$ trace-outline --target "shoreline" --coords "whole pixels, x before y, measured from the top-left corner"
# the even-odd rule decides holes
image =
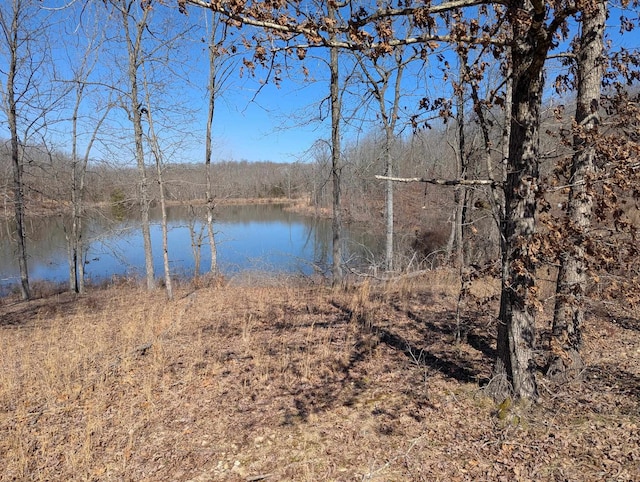
[[[308,205],[308,197],[292,198],[233,198],[215,199],[215,206],[248,205],[284,205],[287,211],[314,217],[331,218],[331,211],[327,208],[317,208]],[[70,213],[71,205],[69,201],[25,201],[25,216],[34,218],[59,215]],[[170,200],[166,203],[168,207],[177,206],[206,206],[206,201],[201,199],[193,200]],[[110,202],[91,202],[84,205],[84,210],[97,209],[105,209],[118,205]],[[13,219],[15,215],[11,202],[7,202],[0,214],[0,219]],[[154,199],[149,202],[151,207],[159,206],[159,200]],[[137,203],[126,202],[127,209],[133,208]]]

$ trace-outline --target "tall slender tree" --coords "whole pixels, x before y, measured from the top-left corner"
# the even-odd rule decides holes
[[[343,281],[343,269],[342,264],[343,260],[342,233],[342,211],[341,192],[342,188],[341,177],[342,172],[341,157],[341,103],[340,89],[339,50],[337,46],[330,46],[330,95],[331,117],[331,149],[333,194],[332,227],[333,234],[332,263],[333,276],[332,281],[334,287],[339,286]],[[337,5],[329,1],[327,13],[330,24],[337,24]],[[331,27],[329,34],[329,41],[335,43],[337,39],[336,31]]]
[[[17,79],[22,62],[20,50],[24,40],[21,36],[23,28],[21,24],[25,18],[24,2],[20,0],[14,0],[11,4],[11,9],[2,9],[0,19],[2,25],[3,35],[9,55],[6,83],[3,92],[3,106],[5,110],[9,126],[11,147],[11,156],[13,168],[13,179],[14,209],[18,249],[18,258],[21,280],[20,286],[22,299],[30,299],[30,290],[27,258],[23,173],[22,152],[18,135],[18,109],[17,104],[20,93]]]
[[[93,22],[87,20],[89,14],[88,9],[84,9],[83,35],[81,41],[85,43],[84,49],[79,49],[77,45],[66,44],[66,48],[75,49],[69,52],[69,57],[74,59],[70,66],[72,77],[64,81],[72,85],[73,104],[71,116],[71,177],[70,181],[71,201],[71,217],[69,226],[65,227],[68,249],[69,281],[69,289],[78,293],[85,292],[84,259],[85,249],[83,235],[83,226],[85,206],[85,183],[88,164],[93,148],[101,128],[113,105],[111,99],[113,90],[109,89],[104,98],[96,100],[96,111],[100,114],[84,123],[81,114],[81,107],[88,99],[90,90],[95,95],[97,90],[90,78],[95,71],[106,31],[97,27],[105,24],[104,8],[99,7],[94,11]],[[89,137],[83,154],[79,154],[81,139]],[[84,135],[80,131],[83,125],[90,125]]]
[[[221,14],[211,11],[209,26],[210,32],[208,47],[208,62],[209,66],[207,90],[208,109],[207,114],[205,146],[206,191],[207,225],[211,259],[209,271],[212,275],[218,272],[217,249],[214,227],[215,209],[216,205],[213,184],[212,152],[213,128],[216,101],[235,66],[232,62],[225,63],[225,59],[229,59],[231,54],[225,44],[227,37],[229,25],[221,20]]]
[[[159,197],[161,212],[162,247],[163,257],[163,267],[165,287],[167,299],[173,300],[173,287],[170,267],[168,237],[168,221],[167,217],[166,188],[163,175],[164,164],[161,146],[154,126],[154,120],[152,112],[154,108],[151,102],[150,89],[144,63],[142,66],[142,76],[145,104],[144,110],[146,114],[146,119],[148,123],[148,132],[147,137],[149,146],[155,162],[157,180],[159,188]]]
[[[25,200],[24,166],[28,143],[43,145],[47,134],[48,118],[58,105],[62,95],[55,92],[51,74],[53,66],[50,60],[49,43],[47,36],[50,23],[50,14],[41,7],[40,2],[32,0],[9,0],[0,4],[0,26],[1,34],[0,55],[3,61],[3,67],[0,71],[0,90],[2,98],[1,108],[9,128],[10,145],[13,179],[12,183],[18,265],[20,273],[20,289],[22,298],[26,300],[31,297],[29,278],[27,244],[25,221],[26,211]]]
[[[395,168],[393,147],[397,142],[399,133],[398,128],[402,95],[406,91],[403,87],[403,76],[408,65],[417,58],[417,54],[406,55],[406,48],[402,46],[395,49],[393,53],[393,59],[387,66],[384,58],[376,57],[371,59],[355,51],[358,63],[367,81],[368,87],[378,105],[378,112],[384,135],[382,151],[385,172],[385,176],[392,178],[395,174]],[[385,184],[385,266],[388,271],[393,271],[394,245],[394,182],[386,179]],[[392,85],[391,94],[387,93]]]
[[[135,157],[139,175],[138,198],[141,216],[142,232],[145,256],[145,268],[147,289],[151,290],[155,288],[155,278],[152,249],[149,210],[150,206],[149,193],[149,182],[145,162],[145,157],[142,120],[146,109],[142,101],[143,97],[140,91],[140,69],[144,61],[143,38],[148,26],[148,21],[152,10],[151,1],[138,2],[131,0],[114,0],[114,5],[120,15],[123,38],[126,45],[128,62],[126,72],[128,88],[124,96],[124,106],[133,128],[133,134],[135,146]]]

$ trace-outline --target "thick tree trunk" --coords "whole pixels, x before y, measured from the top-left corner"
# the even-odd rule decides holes
[[[589,176],[593,171],[595,150],[588,137],[590,132],[597,128],[599,119],[598,112],[603,72],[602,57],[604,49],[604,30],[606,18],[606,2],[599,1],[582,13],[582,33],[577,55],[577,104],[575,118],[579,131],[574,138],[574,146],[575,152],[571,169],[570,188],[567,210],[567,224],[570,230],[569,237],[568,250],[561,254],[557,285],[550,351],[551,357],[548,375],[557,379],[567,380],[579,377],[584,367],[580,354],[581,340],[581,328],[584,318],[584,296],[587,279],[585,256],[584,239],[591,225],[592,197],[589,191]]]
[[[505,249],[503,253],[503,274],[500,317],[498,336],[498,358],[506,371],[507,378],[511,384],[515,395],[522,398],[538,398],[533,362],[536,282],[536,255],[534,248],[536,198],[538,175],[538,142],[539,110],[542,93],[542,69],[530,75],[525,74],[515,79],[511,131],[509,165],[505,193],[506,211],[502,231],[505,241]]]
[[[539,164],[539,135],[540,113],[543,90],[543,70],[552,32],[547,32],[544,25],[545,5],[541,2],[535,2],[538,9],[526,31],[522,33],[520,24],[514,27],[514,45],[512,49],[513,81],[511,130],[505,192],[505,216],[500,232],[504,239],[504,249],[502,254],[503,272],[497,346],[496,376],[505,378],[515,398],[537,399],[538,393],[535,375],[536,366],[533,357],[535,345],[535,312],[537,308],[536,284],[537,247],[535,239],[536,194],[538,190]]]

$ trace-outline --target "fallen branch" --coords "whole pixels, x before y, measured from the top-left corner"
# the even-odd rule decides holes
[[[461,185],[466,186],[471,186],[486,185],[494,187],[499,186],[499,183],[493,180],[483,179],[478,180],[468,179],[455,179],[451,180],[441,179],[431,179],[414,177],[416,178],[404,178],[376,175],[375,178],[381,180],[387,180],[395,182],[401,182],[405,183],[418,182],[438,185],[451,186]]]

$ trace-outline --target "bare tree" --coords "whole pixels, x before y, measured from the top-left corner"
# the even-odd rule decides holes
[[[5,65],[0,71],[3,78],[0,82],[2,97],[2,110],[9,128],[13,177],[13,198],[18,259],[21,280],[20,287],[22,299],[31,298],[28,267],[27,242],[25,228],[25,186],[23,177],[26,148],[30,140],[37,135],[39,145],[44,145],[47,126],[47,117],[56,106],[62,96],[54,94],[52,89],[53,83],[44,80],[52,67],[49,62],[48,43],[46,36],[49,23],[49,15],[41,7],[40,3],[32,0],[11,0],[0,4],[0,28],[2,32],[2,41],[0,49]]]
[[[366,64],[367,58],[356,51],[356,57],[359,65],[368,82],[369,88],[378,104],[380,119],[384,133],[382,156],[384,160],[385,177],[393,177],[395,173],[393,148],[398,136],[398,121],[400,117],[400,102],[402,94],[407,92],[403,85],[403,75],[409,63],[417,58],[417,54],[405,56],[405,49],[402,45],[393,51],[393,62],[385,66],[384,58],[376,57],[371,59],[372,70]],[[394,245],[394,182],[388,179],[385,183],[385,266],[388,271],[393,271]],[[387,98],[387,93],[392,81],[393,88],[391,94],[391,99]],[[376,78],[371,70],[375,71]]]
[[[332,204],[333,210],[332,224],[333,236],[332,254],[333,258],[332,265],[333,274],[332,283],[334,287],[339,285],[343,282],[342,259],[343,255],[342,242],[342,226],[341,177],[342,168],[341,161],[341,136],[340,132],[341,116],[341,108],[339,60],[339,50],[337,46],[330,46],[330,94],[331,116],[331,149],[333,193],[333,200]],[[337,23],[337,14],[336,5],[330,2],[328,6],[328,17],[331,23]],[[337,37],[335,30],[331,29],[329,33],[329,40],[335,42]]]
[[[217,59],[219,54],[218,50],[219,46],[216,40],[216,30],[220,28],[217,19],[217,15],[212,13],[213,21],[211,35],[211,39],[208,47],[209,51],[209,64],[208,101],[208,111],[206,127],[205,157],[206,177],[206,195],[207,217],[207,231],[209,240],[211,261],[210,264],[210,273],[214,274],[218,271],[217,260],[217,249],[213,224],[215,207],[215,201],[212,186],[211,158],[212,152],[212,130],[215,108],[215,102],[217,94],[216,85],[217,75]],[[226,31],[226,24],[220,27]]]
[[[18,35],[23,13],[21,1],[16,0],[12,2],[13,11],[9,12],[2,11],[1,17],[3,32],[9,52],[9,67],[7,73],[6,88],[3,92],[3,107],[5,108],[11,137],[11,156],[13,167],[13,184],[15,216],[19,254],[18,258],[21,277],[21,295],[25,300],[30,298],[30,290],[28,272],[25,226],[24,188],[22,179],[23,171],[18,135],[17,118],[17,99],[19,95],[16,84],[16,78],[18,74],[19,48],[22,42]]]
[[[127,71],[128,88],[124,95],[123,104],[134,130],[135,155],[139,176],[139,182],[138,199],[140,207],[145,258],[145,268],[147,289],[151,290],[155,288],[155,278],[152,249],[149,212],[149,194],[148,177],[146,171],[142,119],[145,112],[145,108],[141,100],[141,95],[139,87],[140,77],[140,68],[144,62],[143,37],[147,29],[149,16],[152,9],[150,1],[137,2],[132,0],[112,0],[121,18],[121,25],[128,56]],[[139,18],[134,15],[139,13]]]
[[[229,57],[230,53],[225,44],[227,38],[228,24],[221,21],[219,13],[211,12],[210,38],[208,48],[209,73],[207,89],[208,109],[206,127],[205,154],[206,182],[207,228],[211,259],[209,271],[212,275],[218,272],[217,253],[217,248],[214,229],[215,205],[215,195],[213,191],[211,158],[212,154],[212,147],[213,125],[216,101],[235,64],[231,63],[224,64],[224,59]]]
[[[146,107],[141,108],[146,112],[146,116],[148,123],[148,140],[153,157],[155,162],[161,210],[161,221],[162,239],[163,259],[165,290],[169,300],[173,300],[173,288],[171,276],[168,249],[168,236],[167,213],[165,190],[165,183],[163,177],[163,163],[162,152],[158,138],[155,131],[152,111],[152,107],[149,86],[145,69],[143,63],[142,67],[144,94]]]
[[[73,86],[72,92],[74,96],[71,118],[71,180],[71,217],[69,229],[65,227],[68,247],[69,277],[69,289],[78,293],[85,292],[83,223],[85,208],[85,182],[88,164],[92,150],[102,126],[113,105],[111,101],[112,90],[108,89],[107,98],[100,100],[96,100],[96,110],[100,115],[96,118],[92,117],[88,122],[82,122],[80,111],[82,105],[90,95],[87,89],[91,89],[93,94],[97,94],[96,85],[92,84],[90,77],[94,72],[100,55],[105,33],[105,29],[99,29],[97,25],[104,25],[104,9],[99,7],[95,12],[94,22],[82,30],[82,40],[86,42],[84,50],[78,51],[79,57],[70,63],[70,69],[73,74],[72,78],[66,82]],[[83,155],[78,153],[81,137],[89,137]],[[84,136],[79,131],[82,125],[92,126]],[[83,13],[83,26],[87,24],[89,15],[86,8]]]

